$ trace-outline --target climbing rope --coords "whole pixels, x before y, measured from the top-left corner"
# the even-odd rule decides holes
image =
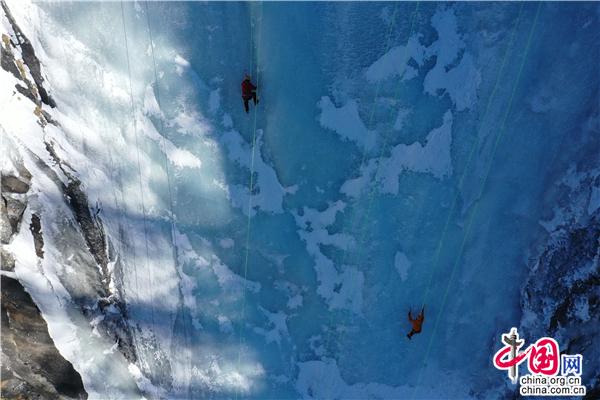
[[[367,196],[367,206],[366,210],[363,214],[363,222],[359,223],[358,226],[363,228],[358,232],[363,234],[357,242],[357,244],[363,243],[366,238],[367,232],[366,225],[366,221],[368,221],[377,190],[377,185],[372,185]],[[414,24],[416,17],[418,14],[419,2],[416,2],[415,9],[412,15],[409,32],[407,39],[407,43],[404,48],[403,55],[401,59],[403,69],[400,74],[400,80],[398,88],[398,92],[396,97],[399,97],[402,90],[402,76],[404,72],[406,62],[405,60],[408,46],[408,42],[414,30]],[[380,152],[376,159],[380,160],[388,149],[388,145],[391,135],[387,134],[384,137]],[[364,252],[366,246],[358,246],[358,251],[356,259],[360,261]],[[381,162],[378,162],[372,177],[376,180],[381,166]]]
[[[247,220],[245,244],[244,267],[244,282],[246,282],[247,278],[249,258],[249,250],[251,238],[251,221],[252,201],[254,186],[254,178],[256,143],[257,111],[257,106],[254,107],[253,128],[251,147],[250,173],[249,182],[249,190],[247,214]],[[257,98],[260,85],[260,79],[258,61],[258,51],[260,47],[262,20],[262,6],[258,25],[257,45],[256,58],[257,56],[256,67],[256,94]],[[243,330],[241,325],[239,329],[238,353],[237,362],[238,370],[240,369],[242,345],[243,343]],[[246,308],[246,287],[244,283],[242,296],[243,296],[240,323],[244,320]],[[253,59],[254,24],[251,22],[250,26],[251,42],[251,66],[254,66]],[[241,389],[236,392],[236,400],[240,393]]]
[[[388,29],[386,44],[384,54],[387,54],[390,48],[392,34],[396,16],[398,3],[396,1]],[[409,41],[414,28],[414,23],[418,13],[419,3],[417,0],[410,21],[410,26],[406,45],[403,50],[403,55],[401,60],[405,59]],[[373,118],[375,110],[376,102],[378,96],[382,85],[382,80],[380,80],[376,88],[375,97],[369,115],[368,126],[372,125]],[[351,233],[358,226],[360,235],[362,222],[358,212],[353,213],[353,221],[351,225]],[[387,148],[387,143],[390,135],[386,135],[381,147],[379,158],[382,156]],[[348,249],[343,249],[342,265],[345,265],[349,258],[350,253]],[[326,350],[331,342],[332,330],[328,330],[324,346]],[[362,159],[358,170],[362,170],[367,158],[366,148],[363,152]],[[360,243],[362,243],[365,237],[362,234],[355,244],[360,247]],[[375,190],[372,188],[368,200],[369,206],[372,201],[373,194]],[[334,314],[332,311],[329,323],[329,327],[333,324]],[[356,270],[351,270],[351,280],[355,279]],[[365,222],[368,218],[370,205],[364,215]],[[404,70],[400,74],[400,82],[399,86],[401,89],[402,83],[402,77]],[[376,178],[380,164],[378,164],[374,175]],[[333,381],[329,388],[329,395],[333,389]],[[320,376],[324,367],[322,364]],[[352,314],[352,320],[354,320],[354,314]],[[358,254],[360,257],[360,249]]]
[[[146,269],[148,272],[152,288],[154,285],[154,281],[152,271],[148,264],[149,254],[149,250],[147,234],[147,220],[144,195],[142,180],[141,161],[139,149],[137,125],[137,120],[133,95],[133,89],[131,77],[131,70],[125,18],[125,14],[122,0],[120,1],[122,19],[124,36],[124,42],[126,51],[130,98],[133,122],[138,171],[140,197],[142,209],[146,258]],[[154,299],[153,290],[150,290],[150,300],[151,318],[153,330],[155,330]],[[134,256],[135,261],[135,241],[133,244]],[[139,297],[139,290],[138,292],[138,299]]]
[[[423,301],[420,303],[423,308],[426,305],[429,291],[432,284],[434,275],[439,265],[440,258],[440,254],[450,223],[451,218],[456,208],[465,177],[469,170],[469,166],[478,147],[480,136],[492,102],[498,89],[502,74],[507,62],[508,56],[512,48],[516,31],[521,17],[522,4],[517,19],[517,21],[513,27],[507,48],[504,54],[501,66],[495,80],[495,84],[489,97],[478,129],[474,144],[471,147],[463,173],[457,186],[457,193],[454,197],[443,231],[437,246],[434,261],[434,267],[431,274],[428,283],[425,288]],[[379,331],[386,331],[387,329]]]
[[[502,72],[506,64],[507,56],[511,48],[513,40],[511,39],[504,56],[502,64],[498,74],[496,80],[492,93],[488,100],[487,104],[482,120],[480,128],[477,132],[481,132],[488,110],[493,98],[499,83]],[[450,214],[446,222],[446,226],[444,230],[443,238],[445,234],[449,224],[449,220],[453,212],[458,200],[458,194],[454,199]],[[477,149],[477,141],[472,147],[468,158],[467,165],[469,164],[472,157]],[[466,174],[466,171],[461,177],[459,185],[459,190],[462,186],[462,183]],[[426,288],[428,290],[433,278],[433,272]],[[379,330],[375,330],[375,332],[383,332],[389,330],[388,328]],[[514,37],[515,30],[517,25],[514,26],[511,37]],[[439,250],[441,246],[442,238],[438,247],[437,253],[439,257]],[[479,138],[479,134],[476,139],[478,142]],[[425,301],[423,301],[423,306],[425,305]],[[374,192],[372,189],[371,194]],[[466,167],[465,171],[468,169]],[[370,205],[368,209],[370,209]],[[520,19],[520,13],[519,16]]]
[[[429,356],[436,333],[438,328],[440,316],[444,309],[448,296],[449,290],[458,264],[462,256],[466,242],[471,230],[473,224],[474,218],[477,213],[481,198],[491,171],[498,145],[506,130],[506,123],[511,112],[514,98],[529,52],[533,35],[536,27],[541,7],[539,2],[534,19],[528,35],[524,54],[516,77],[513,86],[506,111],[496,137],[492,151],[489,164],[482,183],[478,192],[477,199],[470,216],[465,230],[459,250],[449,276],[447,285],[442,298],[442,303],[439,311],[434,321],[434,326],[423,361],[420,365],[412,398],[414,399],[419,386],[423,369]]]
[[[183,278],[180,274],[178,266],[179,262],[176,231],[178,231],[173,204],[173,197],[169,161],[166,150],[166,142],[164,130],[164,122],[161,114],[159,115],[160,133],[164,157],[164,164],[167,180],[168,191],[169,219],[171,235],[171,246],[172,254],[175,270],[181,282]],[[151,53],[156,92],[156,96],[159,109],[162,113],[162,103],[160,93],[160,87],[158,78],[152,30],[150,22],[148,0],[145,1],[147,27],[149,35]],[[178,288],[181,300],[180,309],[184,333],[184,341],[188,356],[188,362],[191,368],[192,347],[191,344],[191,328],[189,325],[189,320],[185,315],[185,298],[180,284]],[[191,386],[191,382],[188,383],[188,398],[194,398],[193,392]]]
[[[166,142],[165,135],[161,134],[161,140],[163,149],[164,161],[164,166],[167,178],[169,214],[169,220],[171,228],[172,248],[174,260],[177,266],[176,226],[176,223],[173,208],[173,199],[171,179],[169,164],[169,160],[166,151]],[[148,0],[145,1],[147,27],[149,35],[150,46],[155,84],[157,103],[161,112],[162,112],[162,105],[160,93],[160,89],[157,71],[156,61],[154,49],[154,43],[149,16]],[[164,132],[164,126],[163,117],[158,117],[161,129],[159,133]]]
[[[463,173],[457,186],[457,193],[454,197],[442,234],[437,246],[434,266],[424,293],[424,298],[420,305],[425,306],[429,291],[432,284],[435,273],[439,264],[440,253],[450,222],[451,217],[455,210],[463,183],[469,168],[472,159],[477,149],[483,127],[485,122],[492,102],[498,89],[502,74],[507,63],[508,56],[514,43],[514,38],[521,16],[522,6],[521,6],[517,20],[513,28],[502,62],[495,80],[495,83],[486,105],[474,143],[471,147]],[[377,331],[385,331],[386,329]]]
[[[421,303],[423,308],[426,304],[434,276],[439,266],[440,262],[441,251],[443,247],[450,224],[451,218],[455,211],[458,204],[458,200],[460,196],[464,181],[470,169],[469,167],[474,155],[476,154],[485,122],[492,102],[499,86],[501,76],[507,63],[508,55],[512,49],[516,32],[519,25],[522,14],[523,5],[521,4],[516,22],[513,27],[507,48],[504,54],[503,60],[495,81],[494,86],[486,104],[479,128],[473,144],[470,149],[466,164],[457,186],[456,193],[454,197],[447,217],[444,226],[444,228],[436,249],[434,261],[434,266],[424,293],[423,299]]]
[[[139,301],[139,283],[138,274],[137,259],[136,248],[135,243],[131,243],[133,244],[132,249],[132,257],[134,273],[134,281],[136,293],[136,297],[137,295]],[[121,191],[121,202],[124,208],[126,207],[126,204],[124,196],[124,189],[122,185],[122,180],[120,187]],[[130,230],[131,228],[131,224],[127,223]],[[124,219],[128,222],[129,222],[129,219]],[[124,17],[123,19],[123,25],[124,23]],[[121,6],[122,8],[122,3]],[[135,335],[134,336],[135,339]]]

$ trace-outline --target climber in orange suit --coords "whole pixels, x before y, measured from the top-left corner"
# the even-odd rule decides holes
[[[419,315],[415,318],[412,317],[410,309],[408,313],[408,318],[412,326],[412,327],[411,331],[407,334],[407,336],[410,340],[413,335],[421,332],[424,319],[424,307],[423,307]]]

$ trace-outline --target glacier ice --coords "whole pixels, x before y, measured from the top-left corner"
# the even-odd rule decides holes
[[[47,115],[40,117],[35,104],[15,89],[19,77],[0,69],[0,119],[3,153],[18,153],[33,176],[24,222],[40,214],[45,257],[37,257],[31,231],[22,228],[5,249],[16,255],[15,272],[40,309],[58,349],[80,374],[90,398],[473,398],[509,396],[513,391],[489,363],[499,334],[519,322],[531,327],[537,307],[523,307],[521,290],[538,264],[532,262],[557,231],[579,223],[598,212],[600,186],[598,114],[600,32],[598,11],[590,4],[478,3],[300,3],[38,2],[5,0],[41,62],[44,84],[57,106],[39,105]],[[93,220],[102,225],[107,263],[98,263],[63,188],[73,184],[85,194]],[[242,111],[238,82],[245,71],[258,81],[260,102],[249,116]],[[423,333],[406,342],[406,310],[420,306],[424,298],[428,311]],[[573,318],[583,321],[593,315],[593,306],[583,298],[574,302]],[[2,14],[2,33],[15,38],[10,21]],[[16,167],[3,159],[3,175]]]

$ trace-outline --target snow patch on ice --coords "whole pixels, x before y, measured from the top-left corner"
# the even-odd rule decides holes
[[[416,77],[418,71],[407,64],[412,58],[419,66],[424,62],[425,50],[419,41],[420,35],[416,34],[410,38],[406,46],[396,46],[391,49],[372,64],[366,71],[366,77],[369,82],[378,82],[395,76],[399,76],[404,80],[408,80]]]
[[[329,97],[323,96],[317,104],[321,111],[319,119],[320,124],[325,128],[335,131],[341,138],[354,142],[367,151],[371,150],[375,146],[376,138],[374,132],[368,130],[359,115],[358,104],[355,100],[350,100],[344,105],[340,107],[335,106]]]
[[[362,306],[362,293],[364,278],[361,272],[350,266],[341,266],[341,273],[335,266],[333,261],[324,255],[321,249],[321,245],[330,245],[346,251],[354,242],[352,237],[343,233],[330,234],[326,228],[334,223],[337,213],[344,210],[346,204],[341,201],[333,202],[328,208],[322,211],[304,207],[302,211],[293,213],[298,229],[298,234],[306,244],[307,251],[313,258],[315,262],[314,268],[317,275],[318,284],[317,293],[328,301],[330,309],[346,308],[360,315]]]
[[[143,110],[149,115],[155,116],[160,118],[164,118],[162,111],[159,106],[158,101],[154,93],[153,85],[147,85],[146,88],[144,97],[143,102]]]
[[[411,263],[405,254],[399,251],[395,253],[394,261],[394,265],[400,276],[403,282],[407,280],[408,276],[408,271],[411,267]]]
[[[235,243],[234,244],[234,240],[230,238],[224,238],[219,240],[219,246],[225,249],[228,249],[233,247]]]
[[[259,291],[261,287],[260,283],[247,280],[234,273],[214,255],[211,261],[211,266],[214,272],[217,276],[218,281],[224,291],[228,293],[238,293],[241,295],[245,289],[255,293]]]
[[[477,90],[481,81],[481,75],[475,65],[474,58],[465,50],[465,43],[458,31],[456,16],[452,7],[435,12],[431,20],[432,25],[437,31],[439,39],[426,50],[427,58],[437,55],[436,64],[428,73],[424,81],[424,91],[434,96],[447,93],[452,100],[458,111],[470,109],[475,105],[477,98]],[[458,58],[461,60],[455,65]]]
[[[191,66],[190,62],[178,54],[176,54],[174,60],[175,65],[176,63],[176,70],[179,76],[183,75],[184,71],[189,68],[191,67]]]
[[[424,146],[417,142],[408,145],[399,144],[392,148],[390,156],[377,159],[372,159],[362,166],[358,177],[347,180],[341,187],[340,192],[355,198],[359,197],[369,184],[374,181],[380,185],[380,190],[385,193],[397,194],[399,187],[399,176],[405,171],[410,171],[430,174],[439,179],[449,177],[453,172],[451,154],[452,130],[453,119],[451,111],[447,111],[444,115],[443,122],[441,126],[432,130],[428,135]]]
[[[303,302],[303,289],[292,283],[287,281],[277,281],[274,286],[278,289],[284,291],[288,298],[287,307],[291,310],[295,309],[302,306]]]
[[[277,345],[281,345],[281,341],[284,337],[289,340],[289,334],[287,325],[287,321],[288,315],[281,311],[275,312],[270,312],[262,307],[259,307],[262,313],[267,317],[269,324],[272,328],[269,330],[257,327],[254,330],[255,332],[264,336],[267,343],[276,343]]]
[[[377,164],[374,160],[370,160],[360,168],[360,173],[358,177],[349,179],[343,183],[340,189],[340,192],[350,197],[354,198],[358,198],[366,187],[371,182],[372,176],[377,168]]]
[[[203,138],[205,143],[207,143],[206,136],[211,130],[210,126],[198,111],[193,110],[189,111],[183,111],[177,114],[169,123],[170,126],[177,126],[177,132],[186,135],[190,135],[197,138]]]
[[[399,144],[392,149],[390,157],[381,160],[377,180],[382,183],[382,192],[398,194],[398,179],[400,174],[406,170],[432,174],[435,178],[440,179],[450,176],[452,172],[451,154],[452,128],[452,124],[453,120],[451,111],[447,111],[444,116],[442,125],[432,130],[427,137],[425,145],[418,143],[414,143],[410,145]]]
[[[241,185],[232,185],[230,188],[231,200],[233,205],[239,208],[247,215],[249,211],[251,216],[255,215],[257,208],[263,211],[274,213],[279,213],[283,212],[283,199],[286,194],[286,189],[280,183],[274,168],[265,162],[261,155],[262,143],[262,130],[257,130],[257,134],[254,152],[254,172],[257,176],[254,189],[252,194],[250,194],[247,186]],[[252,148],[242,137],[236,130],[228,130],[219,139],[222,145],[227,149],[228,153],[229,159],[250,170],[252,166]],[[252,207],[248,211],[247,205],[251,202]]]
[[[302,306],[303,302],[303,296],[299,294],[297,294],[291,297],[290,297],[287,303],[288,308],[290,309],[294,309]]]
[[[424,47],[420,42],[421,34],[416,34],[410,37],[406,45],[400,45],[392,48],[367,68],[365,75],[368,82],[374,83],[398,76],[404,81],[412,79],[418,75],[418,70],[410,64],[411,60],[419,67],[423,66],[426,60],[436,57],[436,64],[427,74],[424,81],[424,92],[436,96],[442,96],[447,93],[458,111],[469,109],[473,107],[477,99],[477,90],[481,81],[481,75],[476,67],[473,56],[465,50],[466,45],[458,31],[458,27],[453,8],[449,7],[438,11],[431,17],[431,23],[438,33],[438,39],[428,47]]]
[[[224,333],[233,333],[233,327],[231,322],[229,318],[223,315],[218,315],[217,317],[219,324],[220,331]]]

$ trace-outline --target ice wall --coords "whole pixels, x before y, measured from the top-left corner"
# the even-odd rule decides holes
[[[489,363],[499,335],[520,320],[520,282],[528,276],[528,256],[549,234],[539,222],[551,218],[551,199],[546,198],[562,171],[573,165],[587,171],[597,167],[598,63],[598,14],[593,5],[548,4],[326,3],[46,3],[21,6],[8,2],[34,42],[57,106],[52,115],[62,127],[48,132],[85,186],[91,204],[96,204],[119,256],[118,281],[112,282],[123,290],[138,360],[127,364],[130,374],[111,387],[116,396],[133,381],[146,397],[390,398],[473,397],[506,393],[501,378]],[[246,116],[239,97],[239,82],[246,71],[258,82],[260,103]],[[425,330],[408,342],[406,312],[426,304]],[[79,363],[84,383],[103,378],[93,363]],[[101,353],[109,364],[111,353]],[[93,393],[102,399],[100,386]]]

